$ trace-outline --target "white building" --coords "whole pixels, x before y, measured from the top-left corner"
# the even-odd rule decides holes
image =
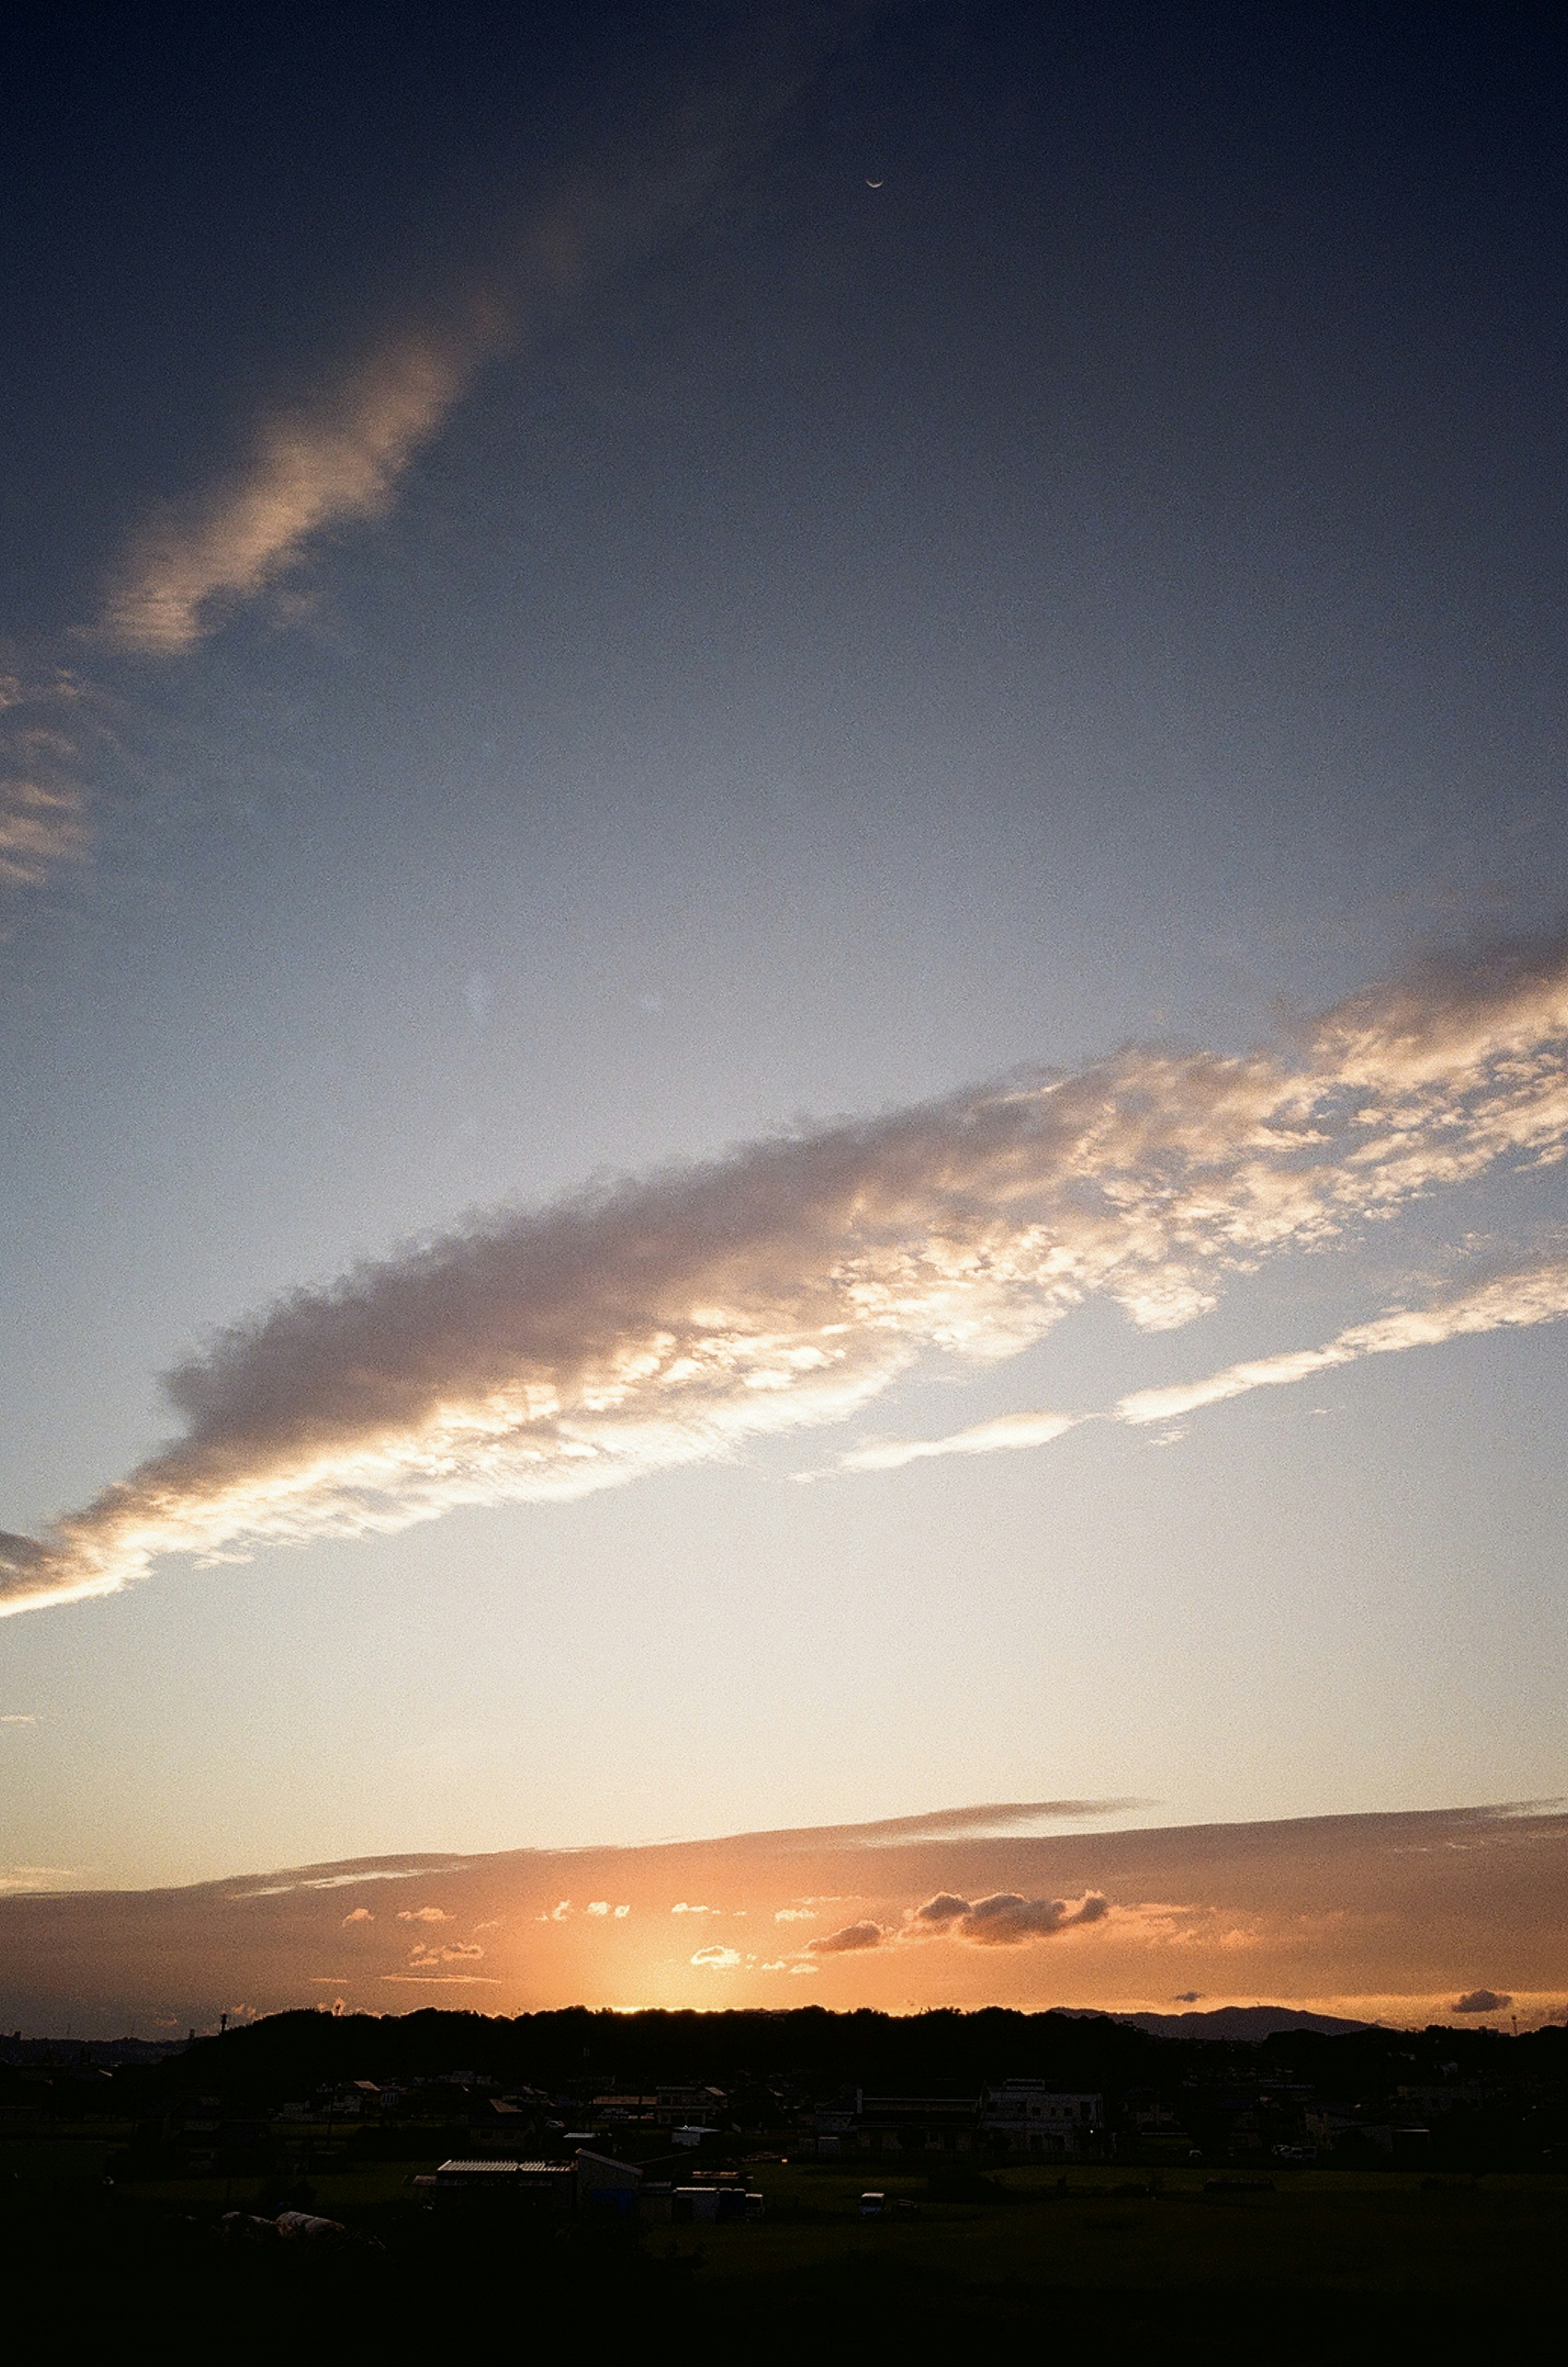
[[[980,2127],[982,2142],[1012,2153],[1062,2159],[1099,2153],[1105,2124],[1102,2097],[1097,2093],[1056,2091],[1040,2079],[1010,2079],[987,2090],[981,2099]]]

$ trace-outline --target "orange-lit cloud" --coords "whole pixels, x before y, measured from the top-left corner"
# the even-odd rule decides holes
[[[169,1376],[186,1433],[40,1538],[0,1536],[0,1609],[15,1611],[117,1591],[172,1552],[232,1560],[262,1544],[396,1530],[462,1504],[567,1499],[675,1466],[735,1454],[750,1439],[844,1419],[923,1355],[998,1360],[1037,1340],[1092,1294],[1109,1297],[1144,1328],[1169,1329],[1209,1305],[1231,1279],[1275,1252],[1321,1244],[1496,1166],[1556,1162],[1568,1150],[1568,951],[1560,946],[1428,968],[1326,1014],[1299,1058],[1130,1051],[1070,1077],[1016,1079],[875,1120],[754,1145],[716,1162],[468,1227],[315,1293],[297,1293]],[[1488,1283],[1447,1312],[1382,1318],[1334,1343],[1337,1361],[1470,1329],[1550,1319],[1560,1308],[1562,1266]]]
[[[944,1891],[915,1909],[901,1934],[908,1937],[951,1936],[983,1946],[1016,1945],[1032,1941],[1051,1938],[1077,1927],[1102,1922],[1111,1912],[1108,1900],[1098,1893],[1089,1893],[1076,1905],[1060,1898],[1030,1898],[1012,1892],[997,1893],[973,1901]]]
[[[1568,2007],[1568,1813],[1541,1806],[1317,1818],[1266,1825],[908,1839],[907,1824],[756,1835],[658,1847],[517,1852],[451,1862],[439,1875],[453,1929],[381,1919],[344,1924],[344,1891],[404,1870],[378,1860],[254,1882],[114,1896],[71,1889],[71,1874],[30,1868],[0,1904],[0,2027],[72,2025],[109,2034],[164,2015],[204,2027],[238,1995],[265,2012],[309,2001],[323,1988],[353,2007],[382,2009],[400,1986],[483,1988],[494,2010],[570,2004],[689,2006],[782,2004],[806,1983],[829,2006],[1066,2006],[1168,2012],[1176,1995],[1208,2007],[1262,1999],[1401,2022],[1515,2012],[1526,2027]],[[768,1938],[759,1948],[668,1911],[674,1884],[690,1897],[722,1896]],[[793,1948],[773,1916],[796,1899],[803,1874],[814,1897],[843,1903],[815,1945]],[[628,1917],[554,1914],[567,1873],[596,1899],[627,1904]]]
[[[815,1956],[857,1952],[880,1945],[887,1935],[882,1924],[870,1920],[862,1920],[814,1939],[807,1944],[808,1953]]]

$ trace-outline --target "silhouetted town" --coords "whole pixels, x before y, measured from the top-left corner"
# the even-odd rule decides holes
[[[789,2356],[830,2327],[829,2357],[879,2341],[950,2348],[984,2325],[1212,2361],[1218,2293],[1293,2295],[1270,2357],[1316,2357],[1348,2292],[1367,2344],[1496,2335],[1498,2309],[1556,2289],[1568,2193],[1568,2029],[1435,2028],[1413,2033],[1281,2016],[1291,2026],[1260,2037],[1251,2011],[1153,2023],[1063,2012],[546,2012],[510,2019],[434,2011],[383,2018],[299,2011],[177,2043],[0,2037],[0,2233],[80,2340],[152,2327],[238,2325],[272,2358],[307,2325],[334,2356],[448,2337],[457,2296],[465,2327],[513,2340],[523,2303],[535,2335],[643,2345],[655,2327],[759,2357]],[[1241,2340],[1249,2313],[1224,2321]]]
[[[1161,2036],[1108,2017],[990,2011],[896,2017],[807,2010],[784,2013],[553,2012],[501,2019],[432,2010],[392,2019],[298,2012],[180,2043],[0,2040],[0,2130],[12,2136],[116,2124],[122,2137],[105,2160],[107,2180],[262,2178],[283,2191],[356,2163],[410,2161],[410,2193],[434,2205],[504,2194],[536,2207],[636,2212],[653,2220],[760,2215],[765,2204],[740,2172],[771,2159],[948,2175],[1001,2164],[1269,2170],[1316,2165],[1538,2169],[1568,2165],[1568,2031],[1286,2029],[1260,2040]]]

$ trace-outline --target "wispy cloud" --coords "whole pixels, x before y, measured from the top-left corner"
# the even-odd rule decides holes
[[[258,594],[298,561],[310,538],[336,525],[376,518],[389,509],[397,485],[418,449],[435,434],[487,353],[501,341],[502,316],[495,314],[443,333],[429,328],[392,339],[306,401],[265,414],[256,425],[245,457],[229,477],[186,504],[167,509],[141,530],[115,573],[100,620],[103,637],[128,652],[172,656],[192,647],[236,605]]]
[[[1325,1345],[1235,1365],[1202,1380],[1134,1393],[1118,1402],[1115,1418],[1135,1425],[1164,1421],[1264,1387],[1289,1385],[1365,1356],[1390,1353],[1506,1328],[1523,1328],[1558,1320],[1568,1315],[1568,1259],[1548,1256],[1495,1275],[1479,1285],[1448,1293],[1421,1308],[1395,1310],[1370,1322],[1348,1328]]]
[[[934,1441],[893,1441],[871,1444],[844,1455],[838,1467],[851,1471],[895,1470],[917,1460],[946,1455],[976,1455],[1048,1444],[1077,1424],[1082,1416],[1047,1412],[1024,1412],[999,1417]]]
[[[613,158],[579,157],[568,188],[527,223],[497,230],[497,248],[466,303],[449,308],[447,317],[404,327],[327,378],[310,396],[262,413],[241,459],[226,477],[146,522],[115,569],[97,624],[98,635],[124,651],[158,659],[185,652],[297,563],[313,539],[331,529],[384,515],[414,457],[438,432],[484,362],[517,337],[534,308],[656,246],[708,198],[739,157],[757,153],[828,56],[854,32],[859,7],[785,12],[774,25],[750,29],[739,52],[725,54],[671,99],[650,96],[640,142],[619,137]]]
[[[35,888],[87,856],[91,843],[89,799],[82,783],[78,714],[88,696],[85,685],[62,667],[24,667],[0,674],[0,889]]]
[[[1238,1363],[1202,1378],[1130,1393],[1105,1414],[1021,1413],[936,1440],[895,1442],[853,1451],[840,1457],[834,1469],[846,1472],[895,1468],[923,1456],[1026,1447],[1048,1443],[1084,1421],[1111,1420],[1136,1426],[1164,1424],[1261,1387],[1288,1386],[1369,1355],[1392,1353],[1508,1328],[1526,1328],[1568,1318],[1568,1258],[1543,1255],[1464,1288],[1456,1287],[1416,1308],[1398,1308],[1369,1322],[1348,1328],[1325,1345]]]
[[[878,1119],[751,1145],[713,1163],[586,1193],[537,1214],[502,1215],[356,1272],[231,1331],[168,1378],[186,1434],[40,1538],[0,1537],[0,1607],[13,1611],[116,1591],[170,1552],[231,1557],[261,1544],[394,1531],[461,1504],[567,1499],[850,1414],[924,1354],[997,1360],[1027,1346],[1096,1293],[1152,1331],[1181,1324],[1270,1254],[1327,1242],[1498,1165],[1554,1163],[1568,1150],[1568,952],[1560,945],[1429,967],[1328,1013],[1294,1057],[1130,1050],[1070,1076],[1021,1076]]]

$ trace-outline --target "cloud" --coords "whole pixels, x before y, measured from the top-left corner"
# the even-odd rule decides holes
[[[481,1960],[486,1953],[478,1942],[454,1942],[438,1946],[417,1945],[410,1951],[409,1961],[412,1966],[425,1967],[464,1961]]]
[[[118,1591],[172,1552],[231,1558],[262,1545],[394,1531],[459,1505],[569,1499],[658,1470],[736,1454],[750,1440],[843,1418],[931,1353],[992,1362],[1028,1346],[1093,1294],[1108,1297],[1145,1329],[1170,1329],[1209,1306],[1228,1281],[1273,1253],[1323,1245],[1495,1165],[1557,1161],[1568,1150],[1568,951],[1556,946],[1427,968],[1329,1012],[1297,1051],[1234,1056],[1131,1049],[1070,1076],[1021,1076],[876,1119],[752,1144],[710,1164],[588,1190],[548,1209],[480,1220],[281,1303],[224,1333],[167,1378],[186,1433],[39,1539],[0,1535],[0,1609],[17,1611]],[[1375,1353],[1374,1324],[1354,1352]]]
[[[171,656],[193,647],[237,604],[262,591],[298,561],[310,539],[328,527],[382,515],[414,454],[439,428],[484,356],[500,341],[500,318],[480,316],[457,330],[425,329],[391,338],[306,401],[265,413],[255,425],[245,457],[229,476],[188,504],[169,507],[141,531],[125,556],[109,588],[99,624],[105,639],[118,648],[142,655]]]
[[[1544,1257],[1492,1276],[1480,1285],[1450,1292],[1419,1309],[1397,1310],[1343,1331],[1325,1346],[1235,1365],[1202,1380],[1134,1393],[1118,1402],[1116,1418],[1135,1424],[1163,1421],[1262,1387],[1290,1385],[1320,1372],[1370,1355],[1390,1353],[1506,1328],[1523,1328],[1558,1320],[1568,1315],[1568,1258]]]
[[[1460,1997],[1451,2009],[1456,2014],[1468,2015],[1499,2012],[1510,2007],[1513,2001],[1511,1994],[1495,1992],[1487,1988],[1479,1988]]]
[[[374,1912],[362,1906],[351,1909],[343,1919],[343,1928],[371,1923],[375,1920]]]
[[[683,1899],[675,1903],[671,1909],[671,1913],[678,1915],[688,1914],[702,1915],[717,1914],[723,1911],[708,1906],[700,1904],[690,1904]]]
[[[35,779],[0,779],[0,886],[39,885],[56,869],[85,857],[89,844],[85,793],[75,787],[48,786]]]
[[[1000,1417],[936,1440],[917,1442],[897,1441],[870,1444],[844,1455],[838,1467],[850,1471],[893,1470],[919,1459],[953,1454],[975,1455],[1049,1444],[1077,1424],[1082,1416],[1045,1412],[1025,1412]]]
[[[625,1920],[630,1917],[632,1910],[629,1903],[621,1903],[615,1906],[613,1912],[615,1920]]]
[[[1110,1419],[1137,1426],[1171,1423],[1186,1414],[1262,1387],[1290,1385],[1367,1355],[1395,1353],[1506,1328],[1527,1328],[1568,1317],[1568,1258],[1550,1254],[1489,1276],[1483,1283],[1452,1290],[1419,1308],[1393,1310],[1370,1322],[1350,1327],[1325,1345],[1239,1363],[1204,1378],[1134,1392],[1121,1399],[1109,1416],[1017,1415],[950,1439],[868,1448],[843,1456],[838,1467],[847,1471],[895,1467],[927,1454],[964,1451],[963,1440],[991,1433],[993,1446],[1028,1446],[1047,1442],[1079,1421]],[[1168,1429],[1160,1443],[1172,1443],[1186,1433]]]
[[[32,1727],[39,1723],[36,1714],[17,1713],[10,1714],[0,1714],[0,1726],[13,1726]]]
[[[591,1901],[584,1911],[591,1917],[607,1918],[611,1912],[609,1901]]]
[[[397,1920],[431,1924],[441,1923],[453,1920],[445,1909],[437,1906],[424,1906],[415,1909],[398,1910]]]
[[[0,889],[39,887],[62,868],[83,861],[90,850],[89,798],[78,776],[82,753],[78,725],[81,713],[93,704],[87,686],[63,669],[47,668],[0,674]],[[98,716],[95,726],[101,734],[104,720]]]
[[[492,1986],[502,1986],[499,1976],[443,1973],[410,1972],[383,1974],[378,1976],[381,1981],[415,1985]]]
[[[953,1936],[981,1945],[1012,1945],[1057,1936],[1063,1931],[1105,1920],[1111,1911],[1103,1895],[1090,1892],[1075,1906],[1060,1898],[1029,1898],[1015,1893],[996,1893],[972,1902],[953,1894],[941,1894],[916,1909],[902,1929],[901,1937]]]
[[[732,1947],[715,1944],[699,1949],[689,1960],[693,1965],[710,1970],[731,1970],[740,1966],[742,1960],[740,1953]]]
[[[818,1956],[835,1954],[856,1952],[879,1946],[886,1935],[883,1926],[874,1921],[863,1920],[844,1927],[829,1934],[819,1936],[807,1943],[808,1953]]]
[[[807,1906],[785,1907],[775,1911],[773,1920],[779,1923],[814,1920],[818,1919],[816,1910]]]
[[[76,1870],[23,1865],[0,1868],[0,1895],[10,1895],[55,1892],[71,1888],[79,1878]]]
[[[945,1933],[958,1919],[970,1913],[970,1901],[953,1893],[941,1893],[913,1911],[907,1931],[909,1937]]]
[[[1190,2005],[1200,2001],[1204,1993],[1195,1990],[1190,1990],[1179,1993],[1173,1998],[1172,2002]]]
[[[753,159],[824,58],[851,30],[829,10],[749,35],[743,60],[728,54],[706,87],[689,85],[663,107],[650,94],[640,137],[619,130],[611,157],[578,159],[570,190],[526,228],[503,231],[484,287],[450,309],[450,316],[396,328],[301,400],[265,410],[254,422],[237,466],[188,501],[168,504],[141,528],[111,576],[97,625],[98,637],[126,651],[162,659],[189,650],[298,562],[314,539],[334,528],[381,517],[418,451],[437,434],[485,361],[513,341],[525,316],[539,302],[646,253],[702,207],[738,157]]]

